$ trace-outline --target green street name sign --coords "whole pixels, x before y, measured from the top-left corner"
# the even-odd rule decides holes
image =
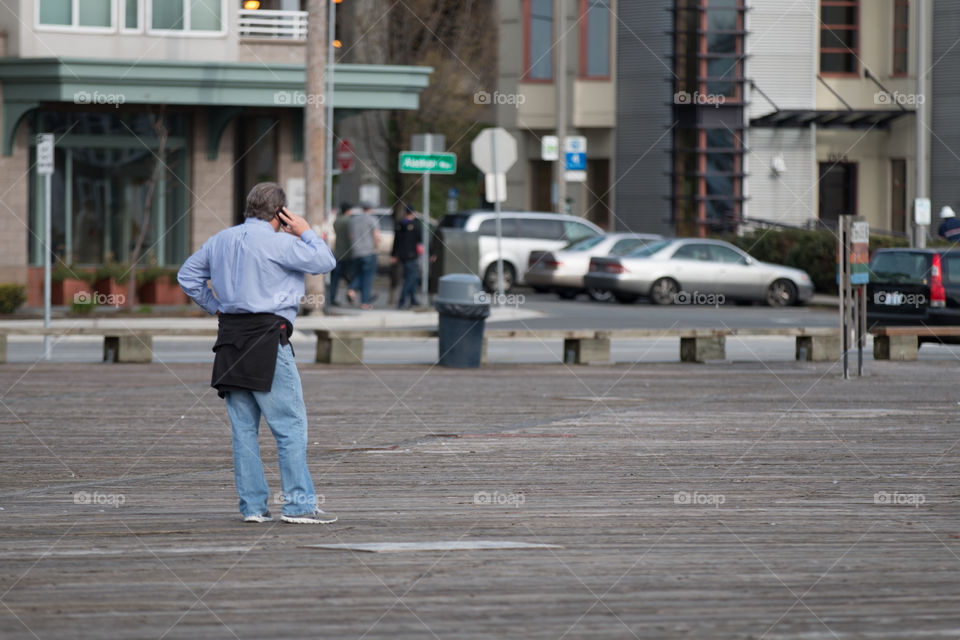
[[[401,173],[407,173],[456,174],[456,154],[450,153],[430,153],[405,151],[400,153],[399,168]]]

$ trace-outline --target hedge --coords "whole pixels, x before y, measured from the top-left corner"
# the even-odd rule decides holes
[[[25,285],[13,283],[7,283],[5,284],[0,284],[0,314],[13,314],[19,307],[23,305],[27,298]]]
[[[743,236],[725,236],[723,239],[737,246],[761,261],[780,264],[801,269],[809,274],[818,293],[836,294],[838,290],[836,280],[837,266],[836,262],[837,238],[833,232],[825,229],[812,231],[791,229],[784,230],[756,230]],[[905,239],[887,236],[871,235],[869,248],[871,255],[877,249],[891,247],[907,247],[909,242]]]

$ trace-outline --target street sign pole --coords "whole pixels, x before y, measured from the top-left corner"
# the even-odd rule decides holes
[[[497,298],[496,303],[499,304],[504,298],[502,236],[501,212],[499,186],[499,179],[497,161],[497,135],[491,135],[491,149],[492,167],[495,178],[494,192],[495,196],[494,201],[496,221],[497,253]]]
[[[37,173],[44,176],[44,237],[43,242],[44,264],[44,315],[43,320],[45,329],[50,328],[51,304],[51,241],[52,211],[51,192],[52,176],[54,169],[54,134],[38,134],[36,140],[36,159]],[[48,361],[51,357],[51,338],[50,334],[44,334],[43,358]]]
[[[429,201],[430,189],[430,172],[426,172],[423,176],[423,198],[421,228],[421,233],[423,252],[421,258],[422,269],[421,270],[421,293],[423,305],[429,305],[429,226],[430,215],[429,211],[430,207]],[[429,155],[433,152],[432,146],[433,138],[432,134],[425,134],[425,147],[424,151]]]

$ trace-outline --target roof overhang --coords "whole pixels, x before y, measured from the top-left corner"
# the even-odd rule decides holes
[[[104,99],[122,100],[123,104],[160,104],[220,107],[274,107],[298,109],[318,105],[319,99],[305,96],[306,74],[303,64],[226,63],[167,61],[126,61],[73,58],[0,58],[0,81],[3,91],[3,130],[2,149],[5,156],[11,153],[14,133],[23,115],[41,105],[50,103],[97,104]],[[430,67],[338,64],[334,66],[334,108],[342,110],[401,109],[418,109],[420,92],[429,85]]]
[[[886,110],[826,110],[804,109],[786,109],[775,111],[760,117],[751,119],[751,126],[765,128],[805,128],[812,124],[822,128],[861,129],[888,129],[891,123],[901,117],[915,113],[913,111],[900,109]]]

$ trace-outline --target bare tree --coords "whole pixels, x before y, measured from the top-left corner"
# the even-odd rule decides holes
[[[139,231],[129,259],[130,276],[128,282],[128,293],[125,306],[132,306],[135,298],[136,288],[136,268],[141,256],[144,242],[151,224],[154,196],[162,172],[167,170],[166,159],[166,146],[169,133],[164,121],[164,109],[162,105],[159,113],[151,116],[151,124],[157,137],[158,145],[153,170],[145,185],[145,190],[143,212],[139,221]]]

